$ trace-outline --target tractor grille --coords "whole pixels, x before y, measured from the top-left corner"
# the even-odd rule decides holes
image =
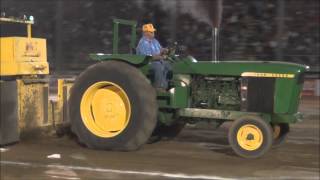
[[[250,78],[245,78],[247,88],[245,101],[241,103],[243,104],[242,105],[241,109],[250,112],[255,112],[272,113],[273,111],[274,99],[275,79],[276,78],[264,78],[248,77]]]

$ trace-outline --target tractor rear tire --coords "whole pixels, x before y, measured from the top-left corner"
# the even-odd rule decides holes
[[[273,131],[273,139],[274,137],[273,144],[273,148],[276,148],[284,144],[286,140],[287,136],[288,132],[289,134],[290,129],[289,124],[285,123],[281,123],[279,124],[274,124],[272,125]]]
[[[245,116],[240,118],[234,122],[229,130],[228,138],[231,146],[235,153],[240,156],[246,158],[257,158],[263,156],[271,148],[273,141],[273,132],[270,124],[265,121],[259,117],[255,116]]]
[[[115,61],[108,61],[95,64],[89,67],[78,76],[72,88],[68,104],[72,131],[78,137],[79,143],[83,144],[92,149],[127,151],[137,150],[144,144],[145,144],[151,135],[157,123],[157,110],[158,110],[155,90],[151,85],[148,80],[139,70],[132,66],[123,62]],[[121,126],[120,130],[109,130],[112,123]],[[119,121],[119,119],[125,119],[125,121]]]

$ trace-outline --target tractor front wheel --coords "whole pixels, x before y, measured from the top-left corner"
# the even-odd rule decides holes
[[[125,63],[116,61],[108,61],[93,65],[88,68],[78,76],[72,88],[69,103],[69,113],[72,131],[77,135],[79,142],[91,148],[97,149],[112,150],[128,151],[137,149],[146,143],[154,129],[157,121],[157,109],[156,94],[154,89],[150,84],[145,76],[136,68]]]
[[[273,132],[270,124],[265,121],[259,117],[255,116],[246,116],[234,121],[229,131],[229,135],[228,136],[229,142],[232,148],[236,154],[242,157],[249,158],[256,158],[260,157],[266,153],[271,147],[273,142]]]

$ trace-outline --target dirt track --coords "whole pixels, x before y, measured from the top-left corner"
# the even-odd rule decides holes
[[[198,179],[225,179],[229,178],[236,179],[272,179],[276,178],[287,179],[319,179],[319,99],[311,98],[304,98],[299,110],[305,114],[305,120],[291,126],[291,130],[287,142],[279,148],[273,149],[263,157],[259,159],[245,159],[235,156],[228,144],[227,139],[227,123],[217,130],[207,128],[191,127],[186,128],[174,141],[162,141],[157,143],[145,145],[140,151],[132,152],[117,152],[97,151],[88,149],[81,147],[73,140],[67,137],[59,138],[52,137],[32,138],[26,139],[15,145],[7,147],[1,149],[1,179],[115,179],[175,179],[179,178]],[[46,157],[53,154],[61,154],[61,159],[50,159]]]

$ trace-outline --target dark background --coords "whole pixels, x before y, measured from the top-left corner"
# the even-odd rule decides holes
[[[119,18],[137,20],[140,25],[147,22],[153,22],[157,29],[157,37],[164,47],[175,41],[186,47],[186,51],[194,56],[199,60],[211,60],[211,25],[210,25],[184,7],[188,3],[192,5],[194,0],[69,0],[1,0],[1,12],[5,12],[7,16],[15,16],[32,15],[36,19],[33,28],[33,36],[47,39],[48,60],[53,72],[79,71],[92,62],[88,58],[88,53],[94,53],[98,52],[111,53],[112,47],[112,18]],[[313,71],[319,71],[319,50],[320,46],[319,39],[319,0],[255,0],[250,1],[244,0],[224,0],[221,24],[219,60],[255,60],[286,61],[309,65]],[[25,35],[25,28],[21,26],[5,26],[1,25],[1,36],[12,35]],[[121,35],[121,50],[127,49],[130,34],[123,31]],[[200,7],[194,6],[195,13],[204,11]]]

